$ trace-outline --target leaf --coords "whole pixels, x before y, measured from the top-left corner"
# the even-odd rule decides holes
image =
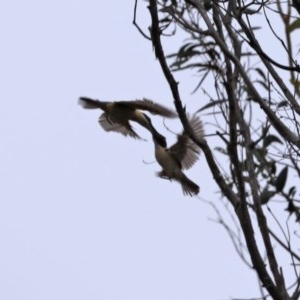
[[[273,135],[269,134],[271,135],[267,135],[263,142],[263,146],[264,148],[268,147],[271,143],[276,142],[282,144],[283,144],[282,142],[277,136]]]
[[[296,192],[296,188],[297,187],[293,186],[289,189],[288,196],[291,198],[293,198]]]
[[[266,156],[267,152],[265,148],[262,148],[258,147],[254,149],[253,148],[253,152],[258,161],[259,161],[260,165],[263,164],[265,166],[267,163]]]
[[[223,154],[228,155],[227,151],[223,148],[219,147],[215,147],[214,149],[219,152]]]
[[[276,163],[273,161],[271,161],[270,164],[270,170],[272,174],[275,174],[276,172]]]
[[[256,14],[258,13],[257,9],[254,9],[246,8],[242,10],[242,13],[251,15]]]
[[[200,81],[197,85],[196,87],[192,92],[193,95],[200,87],[207,76],[209,74],[210,70],[208,68],[206,72],[204,75],[203,75]]]
[[[263,27],[257,26],[255,26],[251,27],[250,25],[250,27],[252,31],[257,30],[259,30]],[[241,30],[237,30],[237,33],[243,33],[243,29],[239,29]]]
[[[216,105],[218,105],[226,102],[228,100],[214,100],[210,102],[198,110],[197,112],[200,112],[204,110],[215,106]]]
[[[297,210],[296,209],[296,208],[292,200],[288,199],[288,205],[286,209],[285,210],[289,212],[290,215]]]
[[[258,81],[254,81],[260,84],[267,90],[269,90],[269,88],[265,81],[260,80],[256,80]]]
[[[295,21],[290,24],[287,28],[287,32],[290,33],[295,30],[299,28],[300,28],[300,19],[296,19]]]
[[[286,165],[286,167],[282,169],[280,173],[276,179],[274,184],[276,188],[277,192],[282,191],[286,183],[288,171],[288,167]]]
[[[255,68],[255,69],[259,75],[263,78],[266,83],[267,79],[264,73],[261,68]]]
[[[198,54],[200,53],[196,50],[195,49],[200,46],[199,45],[190,43],[186,43],[188,44],[183,45],[179,50],[177,54],[178,59],[184,59],[186,60],[192,56],[196,55],[194,54]]]
[[[271,198],[277,193],[273,191],[271,191],[267,188],[269,187],[265,187],[261,194],[260,199],[260,201],[262,205],[268,203]]]
[[[276,106],[278,107],[276,108],[285,107],[289,105],[287,101],[285,100],[283,101],[282,101]]]
[[[300,81],[296,79],[292,79],[290,80],[291,84],[293,84],[296,89],[299,89],[300,87]]]
[[[212,2],[214,1],[210,0],[204,0],[203,2],[205,10],[208,11],[212,8]]]

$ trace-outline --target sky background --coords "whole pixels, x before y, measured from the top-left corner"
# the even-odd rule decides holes
[[[161,169],[154,161],[154,148],[148,132],[134,124],[134,128],[146,141],[138,141],[113,133],[105,133],[97,122],[100,112],[83,110],[77,102],[80,95],[103,100],[130,100],[147,97],[172,108],[171,95],[154,55],[151,44],[141,36],[132,24],[134,1],[52,0],[0,0],[1,64],[0,72],[1,86],[0,117],[1,158],[0,221],[0,300],[63,300],[104,299],[108,300],[187,299],[224,299],[254,296],[257,289],[255,276],[238,258],[224,228],[209,220],[215,217],[215,213],[203,200],[219,202],[219,196],[203,157],[187,175],[201,186],[200,198],[184,197],[179,184],[157,178],[154,173]],[[194,112],[203,105],[201,93],[190,95],[198,79],[176,74],[182,96],[189,112]],[[155,117],[152,122],[168,139],[170,145],[177,137],[166,129],[161,118]],[[149,23],[148,11],[140,6],[138,20],[145,30]],[[165,120],[166,125],[174,132],[181,132],[179,120]]]

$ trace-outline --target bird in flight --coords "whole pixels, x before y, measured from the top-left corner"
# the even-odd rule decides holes
[[[156,140],[162,143],[166,143],[165,137],[158,133],[152,124],[151,119],[142,111],[145,110],[154,115],[158,115],[169,118],[174,118],[178,116],[174,111],[154,102],[151,100],[144,98],[142,100],[124,101],[114,101],[110,102],[95,100],[85,97],[79,97],[79,104],[86,109],[100,109],[104,112],[100,116],[98,122],[105,131],[112,131],[121,133],[125,136],[129,136],[140,140],[140,136],[133,130],[130,121],[136,122],[151,132],[152,136],[154,136]]]
[[[184,174],[182,170],[191,168],[198,159],[200,153],[200,149],[188,136],[184,130],[177,138],[177,142],[169,148],[167,148],[167,144],[162,141],[159,141],[153,134],[153,139],[155,147],[155,156],[157,161],[163,169],[156,174],[161,178],[168,179],[178,181],[181,185],[184,196],[185,195],[193,196],[198,194],[200,192],[200,188],[197,184],[192,181]],[[203,138],[204,134],[204,130],[203,125],[201,121],[198,116],[194,115],[189,120],[190,125],[194,132],[197,137]]]

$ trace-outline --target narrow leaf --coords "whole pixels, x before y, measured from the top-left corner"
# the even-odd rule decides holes
[[[260,199],[260,201],[262,205],[268,203],[271,198],[276,194],[276,192],[268,190],[268,189],[269,188],[265,187],[261,194]]]
[[[277,106],[277,108],[284,107],[288,106],[289,105],[287,101],[283,100],[285,101],[281,101]]]
[[[210,102],[198,110],[197,112],[200,112],[204,110],[215,106],[226,102],[228,100],[214,100]]]
[[[299,28],[300,28],[300,19],[296,19],[295,21],[290,24],[287,28],[288,32],[290,33],[295,30]]]
[[[288,171],[288,167],[286,165],[286,167],[282,169],[277,178],[278,179],[276,179],[274,184],[278,192],[283,190],[284,187],[286,183]]]
[[[271,143],[276,142],[282,144],[282,142],[277,136],[273,135],[269,134],[271,135],[267,135],[263,142],[263,144],[264,148],[268,147]]]

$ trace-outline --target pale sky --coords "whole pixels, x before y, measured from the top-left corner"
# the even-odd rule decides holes
[[[153,145],[149,133],[134,123],[134,129],[148,141],[138,141],[113,133],[104,132],[97,122],[100,112],[83,110],[77,103],[79,96],[86,96],[103,100],[128,100],[147,97],[172,108],[173,101],[149,41],[145,40],[132,25],[134,1],[52,0],[0,0],[1,64],[0,73],[2,97],[0,113],[1,162],[0,217],[0,300],[84,300],[88,299],[121,300],[164,300],[225,299],[258,296],[255,274],[250,271],[237,256],[227,234],[221,226],[208,220],[215,217],[213,209],[198,198],[184,197],[179,184],[158,178],[154,174],[161,169],[155,161]],[[186,174],[201,187],[200,198],[219,203],[219,196],[202,154],[199,162]],[[187,109],[192,113],[202,106],[201,95],[190,95],[194,85],[189,77],[176,74]],[[167,138],[170,145],[176,139],[164,126],[162,118],[155,117],[152,122]],[[149,19],[147,10],[140,7],[139,20],[146,30]],[[166,125],[175,132],[182,131],[179,121],[165,120]]]

